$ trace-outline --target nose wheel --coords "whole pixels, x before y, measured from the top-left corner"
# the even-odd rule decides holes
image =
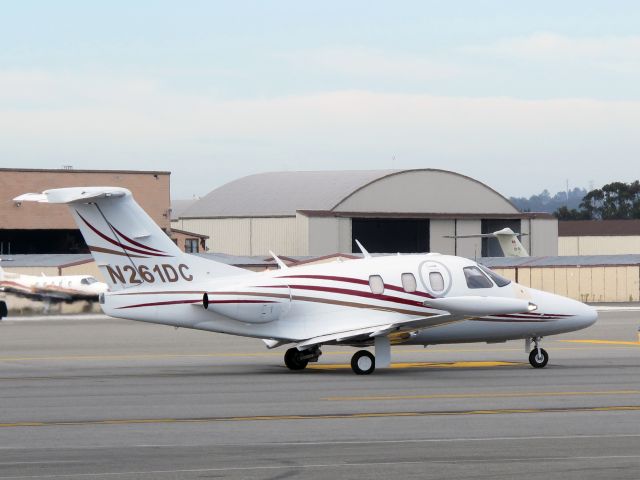
[[[535,345],[531,351],[529,355],[529,361],[532,367],[537,368],[544,368],[547,364],[549,359],[549,355],[544,349],[540,347],[541,337],[533,338]]]

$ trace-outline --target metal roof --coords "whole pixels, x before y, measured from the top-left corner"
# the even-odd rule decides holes
[[[611,266],[640,265],[640,254],[627,254],[623,255],[596,255],[574,256],[540,257],[486,257],[478,259],[478,262],[492,268],[539,267],[557,267],[598,266]]]
[[[181,217],[184,211],[199,200],[197,197],[192,199],[172,199],[170,209],[171,207],[171,220],[176,220]]]
[[[640,265],[640,254],[628,254],[624,255],[563,256],[553,257],[485,257],[477,259],[478,262],[492,268],[541,267],[611,266]],[[0,255],[0,266],[9,270],[13,267],[62,267],[75,264],[93,262],[91,254],[26,254],[24,255]],[[238,256],[219,253],[202,253],[196,255],[229,265],[242,266],[275,266],[275,261],[269,256]],[[334,256],[356,257],[361,258],[361,253],[337,254],[326,256],[306,256],[282,257],[287,263],[290,261],[299,262],[313,261]],[[376,256],[383,256],[388,254],[372,254]]]
[[[93,262],[92,254],[18,254],[16,255],[4,255],[0,256],[0,267],[10,270],[13,267],[62,267],[70,265],[91,262]]]
[[[315,171],[269,172],[252,175],[235,180],[214,190],[184,211],[181,217],[188,218],[251,216],[294,216],[297,210],[330,210],[343,199],[366,184],[402,170],[354,170],[350,171]]]
[[[509,200],[483,183],[471,178],[454,172],[437,169],[424,168],[422,169],[392,170],[301,171],[281,172],[269,172],[252,175],[238,179],[216,189],[184,210],[180,218],[266,217],[294,216],[297,211],[325,213],[333,211],[354,194],[378,181],[395,175],[427,172],[444,174],[480,185],[493,195],[497,195],[504,200],[505,204],[512,206],[508,213],[521,215]]]

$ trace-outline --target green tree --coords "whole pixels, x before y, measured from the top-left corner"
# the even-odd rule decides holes
[[[580,204],[580,212],[590,219],[627,219],[640,218],[640,182],[637,180],[631,183],[613,182],[605,185],[599,189],[595,189],[587,193]],[[561,212],[566,215],[568,212]]]

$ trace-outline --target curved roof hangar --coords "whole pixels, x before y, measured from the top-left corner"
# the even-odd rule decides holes
[[[469,177],[454,172],[437,169],[412,169],[408,170],[369,170],[270,172],[247,176],[226,184],[214,190],[185,210],[180,218],[271,217],[295,216],[298,211],[313,214],[401,213],[406,214],[488,214],[512,215],[521,213],[504,197],[486,185]]]

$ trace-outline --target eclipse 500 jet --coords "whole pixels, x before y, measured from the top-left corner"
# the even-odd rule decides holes
[[[86,300],[91,301],[98,300],[99,295],[107,291],[108,287],[105,283],[97,281],[93,276],[85,275],[47,276],[43,274],[41,276],[20,274],[6,271],[0,266],[0,290],[20,296],[50,302],[70,302],[78,300]]]
[[[351,367],[356,374],[370,374],[377,368],[390,366],[390,344],[421,345],[473,342],[496,342],[525,339],[531,365],[539,369],[547,364],[548,354],[541,346],[542,337],[583,329],[597,321],[595,309],[576,301],[519,285],[466,258],[434,254],[371,257],[363,248],[364,258],[336,263],[289,268],[274,255],[281,269],[273,271],[253,272],[183,253],[140,207],[127,189],[112,187],[80,187],[48,190],[41,194],[25,194],[14,200],[67,204],[110,288],[100,299],[103,312],[115,317],[262,339],[268,348],[290,345],[284,356],[285,365],[292,370],[300,370],[320,358],[322,345],[340,344],[361,348],[352,356]],[[362,348],[374,345],[375,355]]]

